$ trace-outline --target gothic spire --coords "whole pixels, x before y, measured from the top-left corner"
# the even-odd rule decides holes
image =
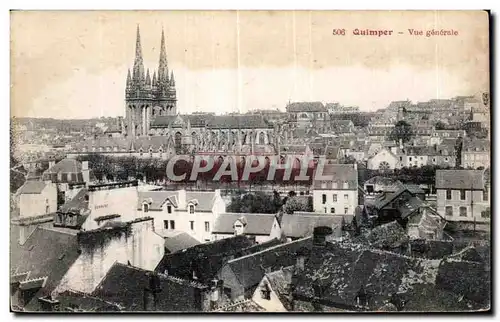
[[[127,79],[126,83],[127,87],[131,85],[131,74],[130,69],[128,69],[127,78]]]
[[[133,79],[136,80],[144,80],[144,67],[143,63],[142,50],[140,36],[140,32],[139,25],[137,25],[136,40],[136,48],[134,65],[133,72]]]
[[[171,72],[170,81],[170,85],[174,87],[175,87],[175,81],[173,71]]]
[[[147,70],[145,83],[147,84],[145,85],[151,85],[151,80],[150,76],[149,67]]]
[[[166,51],[165,41],[164,30],[162,29],[161,39],[160,56],[159,60],[158,77],[158,82],[161,83],[168,83],[168,65]]]
[[[154,69],[153,73],[152,84],[152,86],[156,86],[157,85],[157,81],[156,72]]]

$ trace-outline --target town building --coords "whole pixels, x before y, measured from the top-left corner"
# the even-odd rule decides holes
[[[54,213],[57,209],[57,186],[49,181],[26,181],[18,190],[15,195],[18,199],[19,211],[19,218],[31,218]]]
[[[402,157],[398,157],[390,148],[383,147],[367,160],[367,168],[371,170],[381,170],[385,171],[390,170],[401,168],[402,164]]]
[[[213,236],[213,240],[217,240],[235,236],[242,235],[255,239],[256,243],[263,243],[281,237],[281,232],[280,225],[275,214],[236,213],[222,213],[217,218],[212,232]]]
[[[454,222],[483,223],[488,223],[490,220],[489,210],[491,202],[491,191],[489,174],[489,170],[437,170],[435,187],[437,191],[437,212],[448,221]]]
[[[292,276],[296,266],[288,266],[272,272],[266,273],[256,289],[251,300],[261,307],[267,312],[286,312],[291,311],[292,293]]]
[[[153,270],[164,256],[164,238],[155,233],[153,220],[150,216],[129,221],[108,220],[97,229],[78,231],[78,245],[81,252],[64,276],[54,292],[61,293],[65,291],[75,291],[87,293],[94,292],[115,262],[132,265],[145,270]]]
[[[490,166],[490,149],[491,143],[489,140],[481,139],[467,139],[463,141],[462,152],[462,158],[461,163],[464,168],[473,169],[478,169],[479,167],[486,168]]]
[[[322,176],[331,176],[332,180],[316,180],[316,172],[314,176],[315,178],[313,184],[313,208],[315,213],[332,214],[353,214],[358,202],[358,175],[357,164],[326,164],[323,169]]]
[[[51,298],[51,294],[56,288],[67,272],[79,256],[79,249],[76,231],[51,228],[47,228],[37,227],[27,239],[24,244],[11,253],[11,274],[10,278],[11,296],[11,307],[16,310],[29,312],[38,311],[51,311],[57,309],[58,303]]]
[[[220,194],[220,190],[208,191],[187,191],[182,189],[175,191],[142,191],[138,192],[138,199],[133,207],[140,216],[151,216],[154,220],[155,232],[164,237],[169,237],[180,232],[187,233],[202,243],[207,242],[212,240],[212,234],[216,221],[220,214],[225,212],[226,205]]]

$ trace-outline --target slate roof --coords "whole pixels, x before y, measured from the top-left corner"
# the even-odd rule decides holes
[[[155,271],[162,273],[167,270],[169,275],[178,276],[184,278],[192,278],[193,270],[197,272],[198,279],[201,281],[208,281],[212,279],[229,257],[234,256],[239,253],[245,253],[254,251],[253,247],[255,242],[246,237],[240,235],[194,246],[175,253],[165,255],[157,266]],[[271,241],[274,243],[277,241]]]
[[[312,249],[312,235],[295,241],[267,248],[259,252],[233,259],[227,262],[226,266],[232,271],[239,283],[245,291],[253,292],[260,282],[266,273],[266,269],[271,271],[275,271],[287,266],[291,266],[296,264],[296,254],[306,249]]]
[[[491,141],[490,141],[486,139],[465,139],[463,143],[462,151],[465,152],[489,152],[490,150],[491,145]]]
[[[66,213],[67,212],[81,213],[82,212],[89,209],[88,191],[86,188],[82,188],[72,199],[61,206],[58,212]]]
[[[252,300],[251,299],[247,299],[247,300],[240,301],[235,303],[231,303],[219,308],[215,309],[214,312],[265,312],[266,310]]]
[[[296,238],[300,238],[312,235],[315,227],[324,226],[331,227],[334,231],[333,236],[341,237],[344,220],[343,216],[325,215],[304,215],[296,213],[292,215],[284,214],[281,220],[281,228],[286,237]]]
[[[436,189],[465,189],[484,190],[485,184],[483,174],[484,170],[436,170],[435,183]]]
[[[420,187],[416,187],[412,185],[408,186],[403,184],[399,184],[396,191],[395,191],[391,193],[387,192],[377,197],[377,198],[374,202],[374,207],[377,209],[381,209],[383,208],[395,200],[402,194],[406,191],[410,192],[412,195],[419,194],[423,194],[424,192]]]
[[[168,200],[171,202],[174,207],[177,207],[178,201],[178,196],[176,191],[138,191],[138,201],[137,208],[138,210],[142,209],[143,202],[147,202],[149,205],[149,210],[161,210],[162,205]]]
[[[19,189],[16,194],[40,194],[46,186],[46,183],[43,181],[26,181]]]
[[[208,122],[207,127],[209,128],[232,129],[253,129],[272,128],[272,125],[266,121],[262,115],[254,114],[246,114],[244,115],[219,115],[215,116]]]
[[[433,285],[438,271],[439,261],[417,259],[383,251],[367,249],[358,245],[350,245],[337,243],[333,244],[328,243],[326,247],[314,248],[309,259],[306,263],[305,270],[294,277],[296,281],[294,294],[300,299],[310,301],[316,297],[320,298],[322,302],[330,306],[352,310],[360,309],[356,304],[356,298],[362,288],[367,295],[369,310],[376,310],[387,303],[393,294],[399,293],[403,295],[419,285]]]
[[[47,173],[76,173],[81,172],[82,168],[82,164],[78,161],[75,159],[71,159],[67,158],[60,161],[53,166],[47,170]]]
[[[43,176],[44,180],[50,180],[54,182],[80,182],[78,183],[84,182],[82,172],[82,163],[75,159],[71,159],[67,158],[60,161],[50,168],[44,172]],[[61,177],[62,178],[58,178],[60,173]]]
[[[243,213],[221,213],[217,218],[214,227],[212,231],[213,234],[234,234],[234,223],[238,220],[243,221],[244,225],[244,234],[249,235],[268,235],[271,233],[276,216],[273,214],[265,214]]]
[[[122,264],[115,262],[92,295],[107,301],[118,304],[123,307],[123,311],[144,311],[144,289],[149,287],[150,275],[152,272],[135,267]],[[198,282],[185,280],[161,274],[159,276],[160,286],[161,290],[157,297],[157,311],[203,311],[200,303],[196,304],[196,290],[203,292],[209,290],[207,286]],[[148,306],[148,311],[153,310],[151,302]]]
[[[358,185],[358,172],[353,165],[349,164],[325,164],[323,169],[322,176],[333,176],[332,180],[328,180],[328,189],[332,189],[331,183],[336,182],[337,186],[336,190],[340,190],[344,189],[343,185],[346,181],[348,184],[348,190],[353,190],[357,189]],[[313,176],[313,185],[314,189],[324,190],[326,188],[321,188],[321,184],[323,181],[318,180],[314,180],[316,177],[316,171]]]
[[[325,155],[326,159],[338,159],[339,155],[339,151],[340,147],[338,146],[327,145],[325,149]]]
[[[289,290],[288,287],[292,282],[292,277],[296,266],[288,266],[273,272],[265,274],[265,276],[269,282],[272,289],[276,294],[283,305],[288,311],[292,311],[292,304],[288,295]]]
[[[148,202],[149,204],[150,210],[161,210],[162,205],[168,200],[177,209],[179,202],[179,191],[138,191],[138,200],[137,209],[140,210],[144,202]],[[212,211],[216,195],[214,191],[207,191],[203,192],[195,191],[186,191],[186,204],[191,201],[195,202],[196,206],[196,211]]]
[[[327,110],[321,102],[294,102],[289,104],[288,104],[286,108],[286,111],[290,113],[307,112],[327,112]]]
[[[197,240],[187,233],[181,233],[172,237],[166,238],[165,239],[165,245],[166,251],[167,249],[169,253],[173,253],[184,249],[192,247],[201,244]]]
[[[35,311],[41,309],[38,298],[44,296],[48,296],[58,285],[66,273],[79,255],[77,238],[76,233],[63,232],[59,230],[37,227],[27,240],[24,245],[20,246],[15,256],[11,256],[11,269],[19,273],[27,273],[27,280],[42,278],[47,277],[44,286],[38,290],[25,306],[26,311]]]

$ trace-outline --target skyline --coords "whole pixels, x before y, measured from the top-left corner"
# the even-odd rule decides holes
[[[174,71],[176,81],[179,113],[206,112],[226,113],[262,109],[284,109],[288,101],[320,101],[359,106],[362,111],[374,111],[387,106],[391,101],[408,99],[414,102],[465,95],[474,95],[489,89],[488,17],[480,12],[385,12],[377,19],[378,12],[293,11],[255,12],[215,11],[119,12],[35,12],[17,12],[11,13],[11,115],[20,117],[85,118],[125,115],[125,85],[127,70],[132,67],[135,51],[135,29],[139,23],[145,68],[156,69],[158,65],[161,30],[165,30],[169,69]],[[337,26],[364,28],[400,28],[417,25],[429,28],[449,28],[459,24],[460,37],[417,38],[408,36],[388,38],[358,38],[351,36],[340,38],[331,35],[331,28]]]

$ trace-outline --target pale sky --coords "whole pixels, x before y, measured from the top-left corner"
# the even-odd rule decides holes
[[[65,11],[11,12],[11,111],[14,116],[69,118],[83,118],[124,115],[124,94],[127,69],[132,67],[134,59],[136,26],[140,25],[143,57],[146,69],[156,69],[158,65],[161,30],[165,30],[169,68],[175,72],[179,113],[206,112],[245,112],[252,109],[283,109],[288,101],[308,101],[339,102],[345,105],[356,105],[367,111],[386,107],[390,101],[409,99],[415,101],[475,94],[489,89],[489,60],[488,17],[487,12],[431,11],[423,12],[273,11],[154,11]],[[353,36],[354,28],[394,30],[393,36]],[[459,36],[444,36],[424,37],[427,29],[458,30]],[[332,36],[333,28],[346,28],[346,36]],[[410,36],[408,28],[423,30],[424,36]]]

